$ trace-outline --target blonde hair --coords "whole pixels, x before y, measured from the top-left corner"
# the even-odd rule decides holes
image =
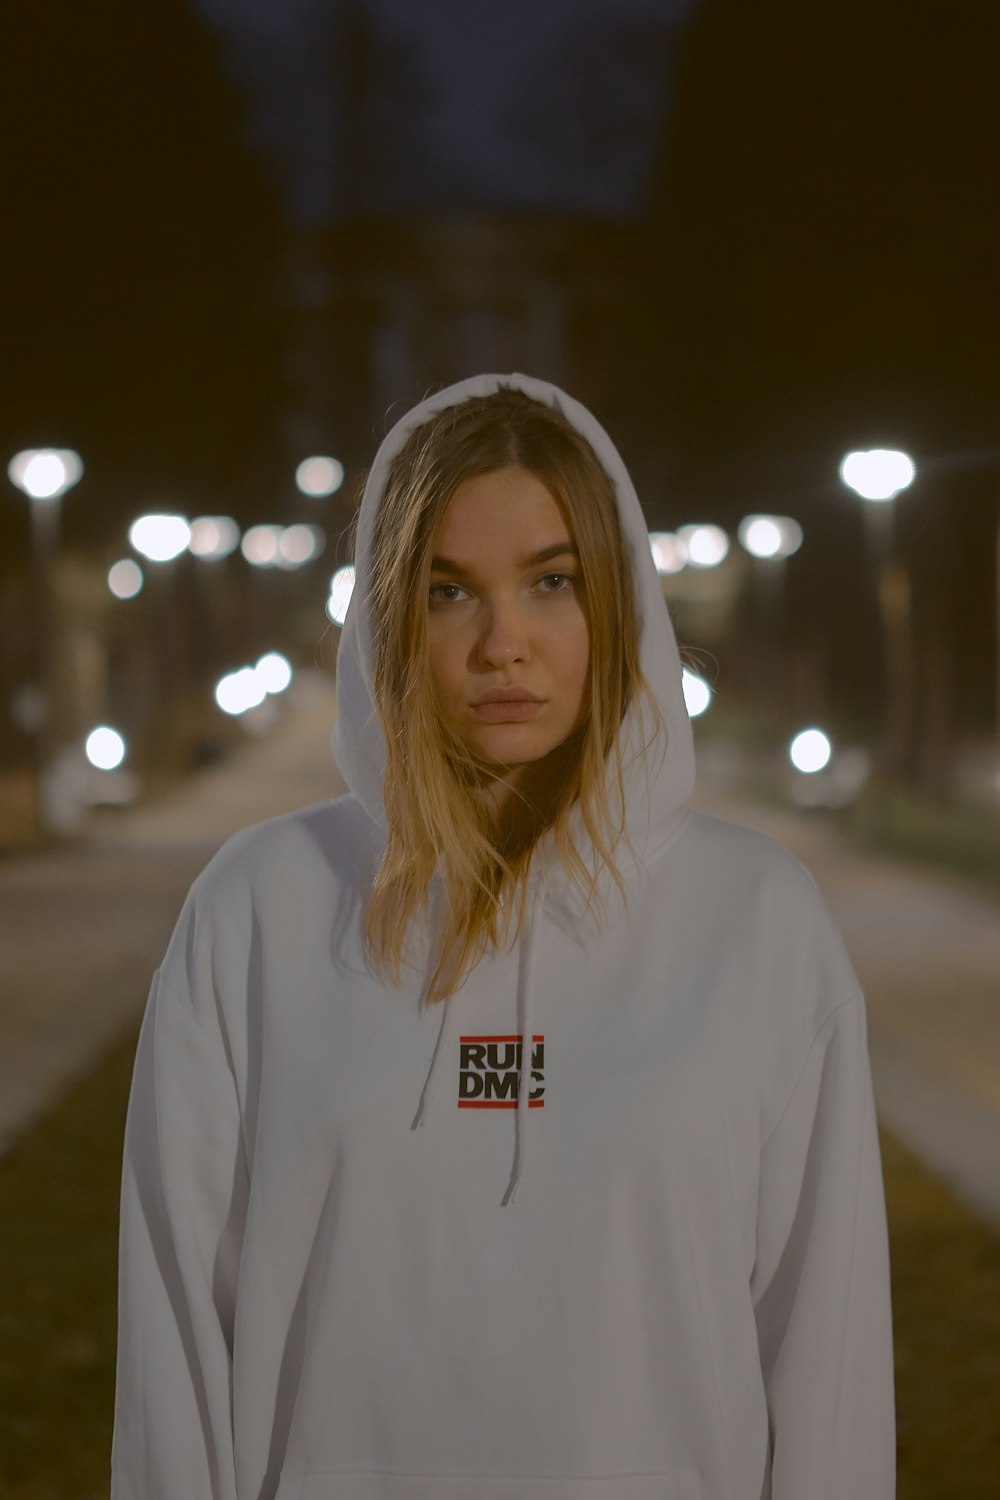
[[[386,746],[385,802],[389,835],[366,915],[365,932],[374,968],[398,982],[411,922],[428,903],[432,877],[440,867],[446,897],[440,951],[425,995],[429,1004],[455,991],[489,948],[515,941],[525,916],[531,855],[540,835],[551,826],[558,856],[588,911],[599,916],[603,905],[597,879],[603,866],[626,895],[614,855],[625,834],[624,770],[618,730],[628,705],[642,694],[658,726],[663,722],[640,671],[638,622],[631,574],[612,481],[587,441],[559,412],[514,390],[506,389],[447,408],[414,431],[390,466],[374,534],[371,578],[375,702]],[[450,498],[465,479],[511,467],[528,469],[546,485],[568,519],[575,535],[590,631],[589,711],[586,721],[565,745],[570,764],[554,805],[521,848],[502,848],[488,801],[481,793],[481,768],[437,712],[428,663],[427,614],[432,539]],[[589,864],[573,838],[569,813],[575,806],[594,856]]]

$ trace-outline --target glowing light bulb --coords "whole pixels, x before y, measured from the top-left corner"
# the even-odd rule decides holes
[[[56,499],[78,482],[83,472],[83,464],[79,454],[69,449],[29,449],[16,454],[8,465],[8,476],[14,484],[33,499]]]
[[[682,687],[685,703],[688,713],[691,718],[697,717],[704,713],[710,705],[712,697],[712,692],[708,683],[702,678],[685,667],[682,673]]]
[[[262,524],[250,527],[244,534],[240,545],[243,555],[249,563],[257,567],[272,567],[277,565],[279,560],[279,546],[283,528],[279,526]]]
[[[98,726],[88,735],[85,745],[85,751],[88,761],[98,769],[111,770],[119,766],[124,759],[126,751],[125,741],[117,731],[108,726]]]
[[[727,556],[729,549],[729,540],[724,530],[718,526],[701,524],[682,527],[677,534],[686,546],[690,563],[697,568],[708,569],[719,565]]]
[[[258,679],[268,694],[276,694],[282,692],[290,685],[293,674],[291,666],[286,657],[277,652],[269,652],[259,659],[254,670]]]
[[[304,460],[297,466],[295,476],[297,486],[301,492],[312,497],[325,497],[337,491],[343,482],[344,474],[343,465],[335,458],[317,455]]]
[[[232,517],[224,516],[203,516],[195,519],[191,524],[191,536],[189,547],[192,554],[206,560],[218,560],[231,554],[240,543],[240,528]]]
[[[916,472],[914,463],[907,454],[899,450],[883,449],[850,452],[842,461],[839,472],[844,483],[866,500],[878,502],[890,500],[912,483]]]
[[[676,534],[669,532],[650,532],[650,549],[658,572],[662,577],[680,573],[688,562],[688,550],[685,544]]]
[[[326,612],[331,621],[339,626],[344,624],[355,584],[355,570],[353,566],[348,565],[337,569],[331,580],[329,597],[326,606]]]
[[[144,585],[144,577],[141,567],[132,559],[121,559],[110,567],[107,577],[108,588],[117,599],[126,600],[133,598],[140,593]]]
[[[150,561],[163,562],[173,560],[187,549],[191,534],[191,528],[185,517],[175,514],[149,514],[136,519],[129,531],[129,539],[134,549]]]
[[[267,695],[267,691],[254,668],[245,667],[223,677],[216,686],[215,697],[220,708],[229,715],[237,716],[262,703]]]
[[[821,729],[814,727],[802,731],[793,738],[789,747],[789,757],[795,768],[806,774],[813,774],[825,768],[832,756],[832,744],[828,737]]]

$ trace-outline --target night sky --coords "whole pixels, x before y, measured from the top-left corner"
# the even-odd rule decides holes
[[[804,5],[794,0],[508,0],[501,6],[457,0],[188,0],[35,0],[8,20],[7,74],[0,104],[8,170],[2,435],[6,452],[47,441],[80,449],[88,472],[65,506],[69,546],[108,546],[137,508],[230,509],[246,521],[262,519],[287,478],[277,434],[285,389],[282,266],[295,235],[356,218],[510,212],[638,226],[641,293],[625,326],[609,332],[622,433],[641,430],[655,438],[653,504],[674,521],[711,517],[730,525],[749,508],[788,509],[813,526],[815,568],[802,585],[835,618],[860,531],[834,476],[843,448],[879,443],[910,447],[922,470],[901,525],[919,591],[957,659],[981,658],[966,692],[987,693],[992,649],[993,540],[1000,486],[1000,221],[994,209],[1000,153],[1000,10],[992,0],[958,0],[947,8],[883,0]],[[344,33],[349,24],[365,32],[367,78],[362,117],[345,118]],[[17,571],[28,552],[24,504],[12,493],[0,516],[0,570]]]
[[[400,72],[377,78],[372,120],[377,126],[374,171],[364,186],[363,206],[368,212],[395,213],[474,203],[506,211],[541,211],[617,218],[642,212],[670,91],[675,39],[696,6],[694,0],[513,0],[501,5],[455,0],[370,0],[353,7],[324,0],[245,4],[240,0],[192,0],[219,36],[227,66],[247,99],[251,136],[280,176],[290,217],[302,224],[330,224],[358,205],[349,202],[336,84],[344,50],[340,28],[349,9],[360,11],[379,37],[386,59],[401,59]]]

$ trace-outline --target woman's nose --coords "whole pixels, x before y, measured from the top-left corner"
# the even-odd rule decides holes
[[[515,606],[507,604],[495,604],[486,611],[479,643],[479,652],[485,663],[495,666],[504,666],[520,660],[524,660],[528,652],[526,631],[523,620]]]

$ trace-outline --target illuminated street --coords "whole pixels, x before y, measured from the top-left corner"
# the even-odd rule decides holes
[[[1,953],[0,1141],[5,1147],[68,1078],[90,1066],[121,1029],[137,1021],[155,968],[190,882],[225,836],[250,822],[339,793],[341,784],[327,747],[334,709],[331,683],[315,674],[305,680],[279,729],[258,743],[251,741],[227,764],[195,774],[158,806],[104,816],[94,836],[74,849],[15,858],[0,866],[0,901],[14,919]],[[866,992],[876,1096],[883,1122],[1000,1226],[1000,905],[944,876],[916,872],[890,860],[849,852],[817,818],[735,803],[712,777],[712,757],[706,754],[695,805],[761,829],[792,848],[810,867],[831,903]]]
[[[821,822],[800,814],[772,812],[728,802],[705,775],[695,804],[762,830],[792,849],[811,869],[831,905],[866,993],[875,1095],[881,1120],[1000,1227],[1000,903],[935,872],[920,872],[888,859],[852,853]]]
[[[198,773],[161,804],[120,814],[109,812],[91,839],[71,849],[14,858],[0,864],[0,899],[6,919],[0,958],[0,1149],[53,1097],[62,1082],[94,1063],[119,1030],[139,1018],[155,970],[189,885],[223,839],[246,824],[338,793],[342,787],[326,745],[333,714],[332,688],[316,675],[301,684],[293,713],[270,738],[248,744],[229,764]]]

